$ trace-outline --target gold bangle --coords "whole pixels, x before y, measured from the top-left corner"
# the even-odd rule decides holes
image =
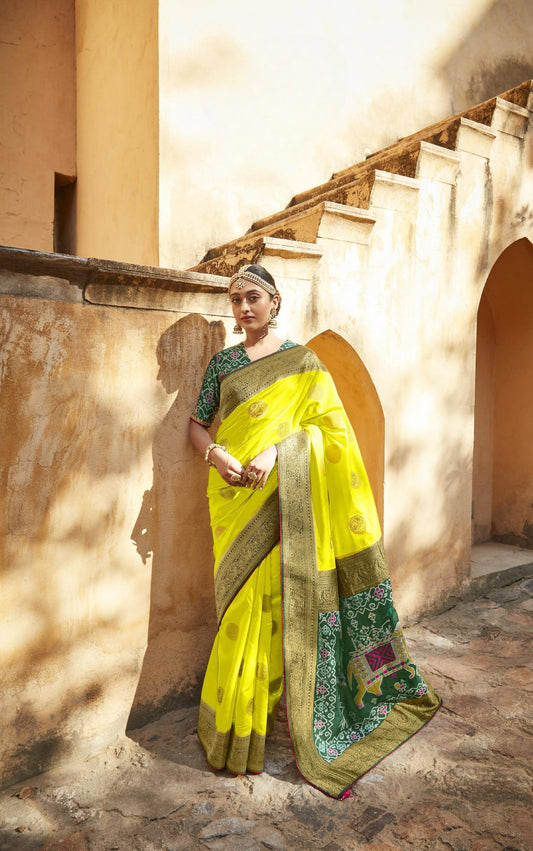
[[[212,450],[216,448],[219,448],[226,452],[226,448],[222,445],[217,443],[212,443],[207,446],[204,456],[204,460],[211,466],[216,466],[209,460],[209,456]]]

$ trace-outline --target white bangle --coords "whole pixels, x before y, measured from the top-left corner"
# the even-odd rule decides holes
[[[216,443],[212,443],[207,446],[204,456],[204,459],[209,465],[214,466],[210,460],[209,461],[209,456],[212,450],[216,448],[222,449],[225,453],[227,449],[223,445]]]

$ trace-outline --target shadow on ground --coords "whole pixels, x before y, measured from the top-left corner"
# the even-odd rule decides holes
[[[406,637],[419,666],[444,699],[444,706],[429,725],[365,776],[355,785],[353,797],[344,801],[331,800],[305,783],[295,768],[282,710],[267,746],[266,770],[260,775],[237,776],[209,770],[195,735],[196,709],[177,710],[134,732],[92,759],[44,774],[0,794],[0,850],[7,851],[191,851],[204,848],[213,851],[355,851],[530,851],[533,847],[533,820],[531,814],[533,730],[529,709],[533,690],[531,651],[533,632],[533,581],[523,578],[509,586],[492,589],[475,601],[465,602],[406,629]]]

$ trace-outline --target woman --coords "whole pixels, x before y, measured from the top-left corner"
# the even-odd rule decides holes
[[[244,328],[245,341],[216,354],[209,363],[190,428],[190,439],[210,465],[208,492],[215,556],[215,596],[219,626],[203,684],[198,733],[210,765],[240,773],[263,770],[265,740],[273,724],[284,684],[289,729],[299,770],[310,783],[333,797],[344,797],[354,781],[424,725],[436,711],[441,701],[410,660],[393,602],[377,513],[357,443],[329,373],[313,352],[288,340],[282,341],[272,329],[282,301],[273,278],[261,265],[243,267],[230,279],[229,294],[237,328]],[[221,421],[214,444],[206,430],[219,412]]]

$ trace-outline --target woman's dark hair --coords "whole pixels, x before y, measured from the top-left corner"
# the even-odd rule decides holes
[[[272,275],[262,266],[258,264],[247,265],[246,270],[260,277],[269,284],[277,289],[275,281]]]

